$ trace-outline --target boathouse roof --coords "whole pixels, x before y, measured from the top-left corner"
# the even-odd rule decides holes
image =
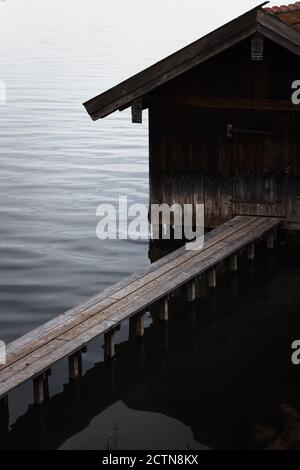
[[[289,24],[293,27],[299,30],[300,30],[300,2],[296,2],[296,3],[279,7],[277,6],[266,8],[265,9],[266,12],[270,14],[275,16],[281,20]]]
[[[94,121],[107,116],[117,110],[123,111],[135,102],[164,84],[246,39],[257,32],[281,46],[300,56],[300,2],[287,6],[267,8],[262,8],[270,2],[264,2],[256,7],[221,27],[135,75],[83,104]]]

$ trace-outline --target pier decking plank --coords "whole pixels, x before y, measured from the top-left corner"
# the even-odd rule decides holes
[[[79,351],[91,340],[97,336],[115,329],[120,322],[143,311],[156,302],[166,297],[172,292],[241,250],[276,229],[282,223],[281,219],[268,217],[261,217],[239,216],[209,233],[205,238],[205,243],[203,249],[199,251],[188,251],[183,247],[150,266],[142,273],[131,276],[90,299],[81,306],[70,310],[13,342],[7,348],[7,359],[6,364],[0,367],[0,398],[4,396],[11,390],[25,381],[40,375],[60,360]]]
[[[167,272],[171,267],[168,263],[178,259],[183,260],[182,256],[190,258],[199,253],[193,252],[188,252],[182,247],[146,268],[144,272],[130,276],[111,287],[108,288],[99,294],[93,297],[80,306],[69,310],[23,336],[12,342],[7,348],[7,361],[6,365],[8,365],[11,357],[15,358],[16,350],[23,350],[29,343],[32,348],[34,340],[40,341],[44,334],[49,334],[60,325],[67,327],[73,321],[65,317],[75,317],[79,315],[82,322],[84,317],[88,317],[102,310],[102,308],[107,307],[115,302],[115,295],[124,288],[130,285],[142,278],[145,280],[145,276],[155,271],[157,274],[163,272],[157,270],[168,264]],[[206,235],[204,250],[208,249],[210,245],[219,241],[235,231],[237,225],[241,228],[248,225],[258,219],[257,217],[237,217]]]

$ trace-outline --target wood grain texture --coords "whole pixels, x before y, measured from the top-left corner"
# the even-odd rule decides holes
[[[106,334],[106,352],[110,358],[115,355],[114,342],[114,331],[120,322],[136,315],[136,333],[140,336],[144,334],[143,313],[146,308],[160,301],[162,306],[161,311],[161,318],[165,321],[168,317],[168,296],[178,288],[196,280],[200,275],[216,267],[220,262],[236,253],[249,244],[272,232],[281,223],[281,219],[276,218],[244,217],[237,217],[211,232],[207,237],[204,247],[201,251],[187,251],[183,248],[169,255],[164,259],[159,261],[139,275],[133,276],[106,291],[108,297],[103,299],[103,294],[95,297],[90,302],[86,302],[83,307],[74,310],[72,315],[59,316],[59,321],[53,321],[37,329],[30,335],[25,335],[26,339],[21,339],[8,348],[9,352],[6,365],[2,366],[0,373],[0,398],[24,381],[40,376],[57,362],[65,357],[71,357],[72,375],[76,376],[80,368],[75,367],[72,359],[76,353],[81,351],[88,342],[101,334]]]

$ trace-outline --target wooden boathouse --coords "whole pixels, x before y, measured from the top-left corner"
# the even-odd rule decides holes
[[[238,215],[265,216],[284,218],[286,228],[300,230],[300,105],[292,104],[293,82],[300,79],[300,2],[286,7],[263,8],[263,4],[118,85],[85,103],[85,107],[93,120],[103,118],[117,110],[132,109],[132,119],[134,123],[142,122],[142,110],[149,109],[149,149],[150,203],[176,203],[205,204],[206,227],[214,227]]]
[[[178,289],[182,289],[188,301],[193,302],[198,295],[200,282],[209,290],[216,288],[219,269],[228,261],[228,269],[235,273],[238,269],[240,257],[244,256],[250,263],[255,258],[255,245],[262,240],[268,249],[273,249],[277,230],[281,226],[295,230],[300,228],[300,140],[299,131],[300,107],[291,103],[292,83],[300,70],[300,3],[277,10],[263,9],[263,4],[101,95],[84,104],[94,121],[115,111],[131,107],[133,122],[141,122],[143,109],[149,108],[150,164],[150,202],[163,203],[205,203],[207,227],[215,228],[206,235],[202,250],[188,251],[183,247],[149,266],[144,272],[132,275],[88,300],[81,306],[73,308],[7,345],[5,361],[0,361],[0,423],[8,423],[8,393],[28,380],[33,380],[34,402],[38,406],[49,396],[48,385],[51,369],[58,361],[68,358],[70,382],[76,380],[82,373],[82,356],[89,341],[103,334],[105,357],[109,362],[117,353],[115,334],[123,321],[129,320],[135,336],[143,338],[145,312],[155,310],[158,320],[166,325],[172,313],[169,309],[169,300]]]

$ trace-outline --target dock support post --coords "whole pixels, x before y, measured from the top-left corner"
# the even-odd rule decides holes
[[[104,335],[104,342],[105,358],[108,359],[113,359],[115,356],[115,330],[111,330],[113,331],[110,331]]]
[[[267,249],[272,249],[274,248],[275,236],[274,232],[270,232],[267,236]]]
[[[253,261],[255,257],[255,244],[253,243],[247,246],[247,258],[249,261]]]
[[[169,318],[168,297],[164,299],[162,299],[159,304],[159,317],[160,321],[167,322]]]
[[[209,287],[212,288],[216,288],[217,283],[216,276],[216,268],[212,268],[208,273],[208,279]]]
[[[186,286],[186,297],[188,302],[194,302],[196,298],[196,283],[194,279],[193,281],[189,282]]]
[[[37,377],[33,380],[34,396],[34,404],[37,405],[41,405],[49,396],[49,387],[48,378],[51,372],[50,370],[46,372],[45,372]]]
[[[72,381],[78,379],[82,374],[82,352],[80,351],[70,356],[68,360],[69,366],[69,377],[70,381]]]
[[[144,318],[145,312],[143,311],[141,312],[140,312],[134,317],[135,329],[135,335],[138,337],[143,337],[144,335]]]
[[[230,258],[230,268],[232,272],[237,272],[238,270],[238,256],[239,255],[235,254]]]

